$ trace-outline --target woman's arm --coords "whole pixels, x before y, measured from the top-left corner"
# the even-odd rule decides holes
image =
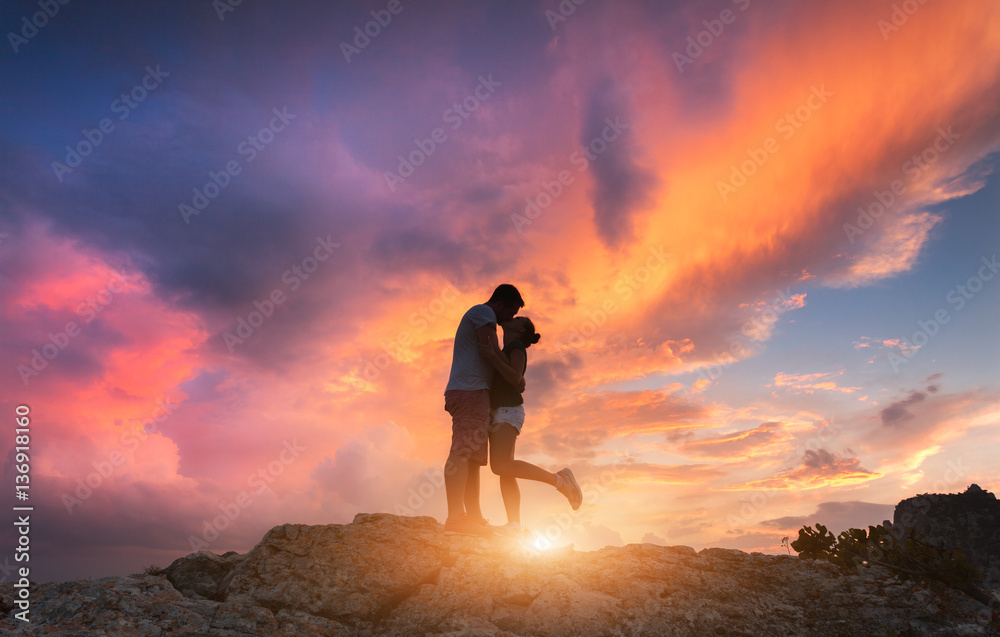
[[[503,374],[503,367],[509,368],[509,372],[513,372],[515,368],[511,367],[506,355],[501,350],[498,343],[495,324],[488,324],[477,329],[477,337],[481,355],[493,366],[495,370]],[[522,374],[516,373],[519,380],[511,382],[505,374],[504,377],[516,387],[519,392],[523,393],[526,387]],[[523,370],[526,359],[524,351],[517,350],[521,357],[518,361],[516,369]]]
[[[502,352],[498,354],[491,349],[481,348],[481,351],[486,350],[483,354],[486,359],[491,363],[496,371],[501,374],[506,381],[523,392],[521,385],[523,380],[523,370],[525,366],[526,355],[523,349],[515,349],[511,352],[509,363],[506,356]]]

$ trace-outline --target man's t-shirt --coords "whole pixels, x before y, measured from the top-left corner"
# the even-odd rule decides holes
[[[484,325],[495,325],[497,320],[495,313],[488,305],[480,304],[469,309],[462,318],[458,327],[454,341],[453,357],[450,375],[446,390],[472,390],[489,389],[493,378],[493,368],[479,352],[477,330]]]
[[[523,404],[523,398],[521,393],[504,378],[502,374],[496,374],[490,391],[491,409],[496,409],[500,407],[514,407]],[[524,344],[519,340],[514,340],[502,351],[507,355],[509,360],[511,354],[515,349],[519,349],[525,353],[525,360],[522,375],[526,369],[526,349]]]

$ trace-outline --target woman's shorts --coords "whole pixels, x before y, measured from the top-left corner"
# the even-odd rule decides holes
[[[491,411],[491,417],[490,432],[496,431],[500,424],[507,423],[515,427],[519,435],[523,426],[525,418],[525,413],[523,405],[509,407],[500,407]]]

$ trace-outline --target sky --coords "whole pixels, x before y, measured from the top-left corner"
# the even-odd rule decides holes
[[[817,521],[837,530],[891,520],[894,503],[920,493],[1000,488],[1000,374],[998,243],[1000,236],[1000,5],[991,0],[940,3],[819,0],[421,2],[406,0],[340,3],[209,0],[141,3],[14,1],[3,3],[0,120],[0,406],[6,423],[3,503],[30,507],[30,576],[39,582],[132,573],[199,550],[246,552],[274,525],[349,523],[359,511],[446,517],[441,477],[452,425],[443,405],[455,331],[462,314],[502,283],[516,284],[542,340],[528,350],[526,420],[516,454],[550,470],[572,467],[586,499],[577,513],[547,484],[522,484],[523,522],[552,543],[586,550],[637,542],[783,553],[781,539]],[[482,509],[494,525],[506,522],[496,476],[483,470]],[[10,523],[0,532],[2,581],[14,574],[16,530]],[[16,440],[17,417],[26,410],[29,442]]]

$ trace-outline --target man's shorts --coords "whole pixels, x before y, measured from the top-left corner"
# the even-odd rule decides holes
[[[506,423],[511,425],[516,428],[518,434],[520,434],[525,418],[525,411],[523,405],[508,407],[500,407],[491,411],[491,424],[489,429],[490,433],[496,431],[500,425]]]
[[[483,466],[487,465],[488,445],[488,431],[490,420],[490,393],[488,389],[480,390],[449,390],[445,392],[445,409],[451,414],[453,422],[453,433],[450,453]]]

